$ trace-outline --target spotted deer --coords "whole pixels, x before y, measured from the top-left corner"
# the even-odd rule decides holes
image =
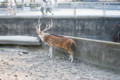
[[[40,18],[38,21],[38,25],[36,27],[36,31],[41,40],[47,44],[48,44],[49,48],[49,54],[48,55],[51,59],[52,57],[52,50],[54,46],[59,48],[63,48],[65,50],[70,54],[69,59],[72,63],[73,59],[73,52],[71,48],[71,46],[73,43],[76,47],[76,42],[73,40],[67,37],[56,35],[44,33],[46,31],[52,27],[53,25],[52,18],[51,20],[51,24],[46,24],[45,28],[42,30],[41,31],[42,23],[40,22]]]

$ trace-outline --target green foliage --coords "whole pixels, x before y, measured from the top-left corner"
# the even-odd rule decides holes
[[[0,4],[1,7],[3,5],[1,4]]]
[[[0,48],[1,51],[5,51],[5,49],[4,48]]]
[[[22,6],[22,4],[21,3],[17,3],[17,6]]]
[[[27,6],[27,3],[25,3],[24,6]]]
[[[83,0],[76,0],[76,2],[83,2]]]

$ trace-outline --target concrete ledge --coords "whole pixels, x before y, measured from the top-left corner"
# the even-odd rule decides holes
[[[23,36],[0,36],[0,44],[4,44],[17,45],[40,45],[40,43],[38,39],[37,38],[37,37]]]
[[[50,15],[46,16],[34,15],[30,16],[32,15],[19,15],[15,16],[0,16],[0,19],[9,19],[7,18],[12,19],[24,19],[22,18],[31,19],[31,18],[38,19],[40,16],[40,18],[49,19],[49,18],[58,19],[58,18],[61,19],[72,19],[70,18],[75,19],[92,19],[105,18],[109,19],[112,18],[119,19],[120,17],[120,16],[111,16],[107,15],[109,16],[97,15],[99,16],[95,15],[97,16],[93,15],[89,16],[90,15],[83,15],[79,16],[79,15],[74,16],[73,14],[73,16],[69,15],[52,15],[54,16]]]

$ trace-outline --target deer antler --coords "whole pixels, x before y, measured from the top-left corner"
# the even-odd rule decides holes
[[[52,26],[53,28],[53,23],[51,18],[51,24],[46,24],[46,27],[43,31],[43,32],[51,28]]]
[[[39,17],[38,24],[36,27],[36,30],[37,28],[40,32],[42,30],[40,28],[42,23],[40,23],[40,19]],[[38,27],[39,27],[39,28],[38,29]]]

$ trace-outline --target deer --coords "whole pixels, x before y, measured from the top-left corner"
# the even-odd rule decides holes
[[[49,46],[49,54],[48,55],[51,59],[52,57],[52,53],[53,47],[56,47],[61,48],[68,52],[70,54],[69,59],[72,63],[73,61],[73,52],[71,48],[72,43],[75,47],[76,46],[76,42],[73,40],[67,37],[58,35],[51,34],[45,33],[43,33],[53,27],[53,23],[51,18],[51,24],[45,24],[45,28],[42,30],[41,31],[42,23],[41,24],[40,19],[39,17],[38,23],[36,27],[36,31],[38,35],[38,38],[39,36],[41,40]]]

